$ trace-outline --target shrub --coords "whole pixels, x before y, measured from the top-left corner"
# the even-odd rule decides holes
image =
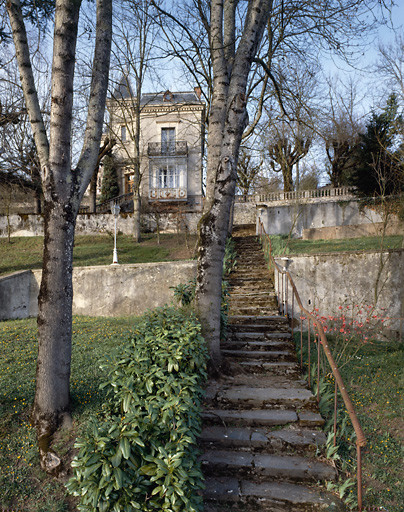
[[[72,463],[74,475],[67,485],[70,493],[80,497],[79,511],[139,511],[195,512],[201,509],[201,498],[198,492],[202,487],[202,475],[197,458],[196,439],[200,431],[200,405],[202,397],[202,384],[206,377],[207,350],[200,333],[200,327],[193,314],[166,307],[148,313],[137,327],[131,340],[118,349],[116,354],[103,366],[108,373],[108,381],[103,385],[108,388],[107,399],[103,412],[98,418],[93,418],[83,437],[77,440],[76,447],[80,450]]]

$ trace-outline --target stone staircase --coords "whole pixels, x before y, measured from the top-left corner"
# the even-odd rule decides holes
[[[302,379],[297,362],[290,328],[286,319],[278,314],[277,303],[273,285],[259,244],[253,235],[236,236],[237,268],[230,276],[231,293],[230,320],[228,339],[222,345],[223,353],[232,371],[217,381],[210,381],[207,389],[200,442],[203,452],[201,459],[206,485],[204,493],[205,512],[240,511],[337,511],[345,510],[341,502],[333,495],[324,491],[319,482],[336,479],[336,469],[318,455],[327,440],[322,430],[323,420],[319,414],[315,398]]]

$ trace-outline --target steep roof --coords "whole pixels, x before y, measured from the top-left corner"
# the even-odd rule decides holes
[[[194,91],[178,92],[172,92],[168,90],[164,92],[152,93],[146,93],[142,94],[141,101],[141,106],[152,105],[159,105],[182,104],[200,104],[202,103],[198,96]]]
[[[133,91],[128,77],[124,75],[122,75],[122,76],[119,83],[115,89],[112,95],[112,98],[117,100],[126,99],[133,97]]]

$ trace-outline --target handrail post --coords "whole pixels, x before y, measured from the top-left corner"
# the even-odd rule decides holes
[[[310,389],[311,387],[311,339],[310,341],[311,335],[311,331],[310,327],[311,321],[310,323],[310,318],[308,318],[308,384]]]
[[[301,314],[300,316],[300,343],[301,341],[300,348],[300,353],[301,351],[300,358],[300,365],[302,370],[303,368],[303,318]]]
[[[285,276],[285,308],[286,310],[284,314],[288,319],[288,280],[286,274]]]
[[[320,400],[320,338],[318,334],[317,339],[317,401],[319,404]]]
[[[293,334],[294,318],[294,291],[292,288],[292,302],[291,315],[292,331],[292,336]]]
[[[362,512],[362,464],[361,447],[358,441],[357,441],[356,445],[357,451],[357,484],[358,504],[358,508],[359,512]]]
[[[337,443],[336,439],[337,435],[337,412],[338,392],[338,388],[337,381],[334,377],[335,382],[334,399],[334,439],[333,443],[335,447]]]

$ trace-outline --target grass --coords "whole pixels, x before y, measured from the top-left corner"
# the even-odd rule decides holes
[[[192,253],[196,237],[188,235],[188,239],[182,234],[161,234],[161,245],[157,244],[156,234],[145,234],[140,244],[134,243],[131,236],[121,234],[116,237],[119,263],[141,263],[167,261],[192,258]],[[43,237],[37,237],[12,237],[9,244],[7,239],[0,239],[0,276],[17,271],[42,268]],[[107,265],[111,263],[114,244],[113,236],[107,234],[95,236],[81,235],[75,237],[74,258],[74,266]]]
[[[157,244],[156,234],[143,234],[143,240],[138,244],[134,243],[131,236],[119,234],[117,238],[118,258],[121,264],[168,261],[192,258],[196,239],[195,235],[188,236],[186,240],[185,234],[161,234],[161,245]],[[273,248],[275,255],[288,254],[309,254],[325,252],[372,250],[380,249],[381,242],[379,237],[366,237],[353,239],[331,240],[308,240],[292,239],[288,240],[288,236],[271,236]],[[17,271],[42,268],[42,255],[43,237],[13,237],[9,243],[7,239],[0,239],[0,276]],[[106,265],[111,264],[114,240],[112,236],[108,234],[95,236],[76,236],[74,251],[74,266]],[[384,248],[389,249],[402,248],[403,236],[389,236],[384,239]]]
[[[37,351],[36,322],[33,318],[28,320],[8,321],[0,323],[0,449],[0,510],[10,512],[60,512],[76,510],[74,500],[66,494],[63,481],[54,480],[40,470],[34,431],[29,422],[29,410],[34,398],[34,383]],[[98,365],[114,348],[123,339],[128,337],[136,322],[136,318],[102,318],[74,317],[73,326],[73,345],[71,385],[73,412],[73,431],[62,433],[56,444],[56,451],[68,459],[72,458],[72,444],[77,433],[88,416],[99,411],[104,393],[98,389],[103,377]]]
[[[403,383],[404,343],[397,341],[373,341],[362,345],[357,353],[353,343],[344,360],[340,362],[341,374],[353,403],[367,440],[367,446],[362,450],[364,487],[366,491],[364,499],[365,510],[385,510],[389,512],[402,512],[404,500],[404,469],[402,463],[404,454]],[[350,432],[337,442],[342,448],[340,454],[345,461],[348,470],[355,474],[356,451],[351,428]],[[312,362],[317,360],[316,347],[313,347]],[[296,340],[300,346],[300,333]],[[332,337],[329,341],[332,349]]]
[[[403,236],[399,235],[385,237],[383,243],[380,237],[366,237],[347,239],[323,240],[312,240],[290,239],[285,235],[274,235],[269,238],[271,238],[273,250],[275,255],[288,254],[312,254],[330,252],[355,251],[371,250],[390,249],[398,249],[402,247],[403,240]]]

